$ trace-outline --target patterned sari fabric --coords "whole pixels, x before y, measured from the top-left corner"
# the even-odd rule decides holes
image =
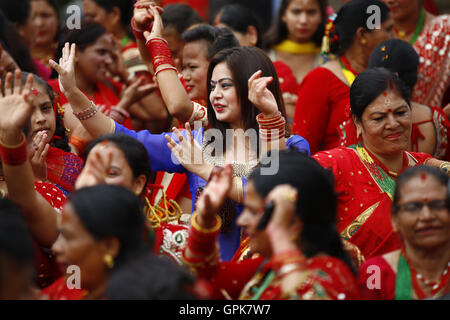
[[[374,256],[379,255],[398,249],[400,245],[400,241],[393,231],[390,218],[390,209],[395,187],[395,182],[390,176],[387,168],[361,144],[345,148],[337,148],[327,151],[319,152],[313,156],[322,166],[332,171],[335,179],[335,189],[338,194],[337,223],[338,230],[344,239],[357,246],[366,260]],[[399,174],[409,167],[423,164],[428,159],[432,157],[428,154],[411,152],[403,152],[403,167]]]
[[[418,69],[418,81],[413,92],[412,100],[421,104],[443,108],[443,99],[446,92],[450,87],[450,15],[443,15],[437,17],[423,29],[416,42],[412,45],[420,56],[420,63]]]
[[[278,276],[273,269],[272,262],[265,260],[262,256],[254,255],[254,257],[242,260],[236,259],[224,262],[220,261],[217,252],[207,252],[204,261],[190,264],[189,259],[185,259],[185,264],[201,279],[207,280],[211,287],[212,294],[211,299],[269,300],[285,300],[289,299],[300,300],[326,300],[361,299],[355,276],[344,262],[338,259],[325,255],[312,257],[305,260],[298,282],[292,288],[290,292],[283,292],[281,285],[282,277]],[[188,242],[189,249],[194,246],[192,242]],[[216,257],[211,260],[207,257]],[[217,247],[211,246],[216,251]],[[213,237],[210,241],[215,241]]]
[[[75,182],[77,178],[81,172],[83,168],[83,160],[76,155],[70,152],[66,152],[54,147],[50,147],[49,151],[46,158],[47,172],[47,179],[53,183],[57,186],[67,195],[74,190]]]

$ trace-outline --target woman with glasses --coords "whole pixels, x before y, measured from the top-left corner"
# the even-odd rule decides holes
[[[450,260],[450,221],[448,181],[448,177],[436,168],[425,166],[418,166],[405,171],[398,179],[391,211],[391,219],[394,230],[402,240],[402,245],[400,249],[371,259],[361,266],[359,280],[362,293],[366,299],[410,300],[415,299],[436,298],[449,294]]]

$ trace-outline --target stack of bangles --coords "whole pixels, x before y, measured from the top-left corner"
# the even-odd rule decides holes
[[[204,257],[209,255],[215,251],[216,247],[216,241],[221,229],[221,219],[217,214],[215,224],[212,228],[208,229],[203,228],[199,225],[197,221],[198,213],[195,211],[191,219],[191,227],[189,230],[188,242],[188,246],[190,250],[194,255]]]
[[[155,72],[154,74],[155,78],[159,72],[166,70],[173,70],[177,73],[177,69],[174,66],[170,49],[168,48],[168,44],[166,40],[162,38],[157,37],[153,37],[146,42],[146,46],[151,57],[152,58],[153,68]],[[170,65],[168,66],[162,66],[164,65]]]
[[[299,250],[295,249],[296,250],[290,250],[273,256],[270,261],[273,271],[275,271],[278,278],[282,278],[289,274],[293,273],[291,272],[301,271],[305,269],[305,259],[303,255]]]
[[[89,107],[79,112],[73,112],[74,115],[81,121],[86,120],[94,116],[98,111],[98,110],[92,100],[90,103]]]
[[[279,111],[277,115],[269,118],[264,118],[262,113],[257,115],[256,119],[259,125],[260,138],[266,141],[279,140],[285,137],[285,125],[286,121]]]
[[[13,146],[7,145],[1,142],[0,143],[0,155],[2,163],[6,165],[12,166],[16,166],[21,165],[27,161],[27,145],[25,135],[23,135],[23,139],[21,143],[17,145]]]

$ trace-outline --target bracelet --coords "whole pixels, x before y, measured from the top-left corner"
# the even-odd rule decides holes
[[[98,110],[92,100],[91,99],[89,107],[85,109],[80,112],[73,112],[74,115],[81,121],[86,120],[94,116],[98,111]]]
[[[159,72],[167,70],[174,70],[176,73],[177,71],[176,67],[170,66],[168,67],[164,67],[160,69],[155,72],[154,77],[156,77],[157,76]]]
[[[135,24],[135,21],[134,16],[131,20],[131,23],[132,31],[136,39],[143,40],[145,41],[146,40],[144,35],[144,31],[140,29],[137,28]],[[149,30],[151,30],[152,24],[151,24],[149,28]]]
[[[15,146],[10,146],[5,144],[0,141],[0,155],[3,163],[7,165],[14,166],[21,165],[27,161],[27,146],[26,139],[24,134],[22,134],[22,142]]]
[[[155,37],[148,40],[146,44],[149,54],[152,59],[153,69],[157,70],[160,65],[167,64],[171,66],[175,66],[174,65],[171,52],[169,48],[166,40],[162,38]]]
[[[274,120],[278,120],[278,119],[282,118],[281,112],[279,110],[277,114],[277,115],[274,116],[269,118],[264,118],[263,114],[261,113],[258,114],[256,118],[257,118],[257,122],[261,125],[262,124],[269,124],[273,122]]]
[[[216,215],[216,221],[215,225],[211,228],[209,229],[201,227],[197,222],[196,219],[198,215],[198,211],[194,211],[191,221],[191,224],[194,230],[200,233],[207,234],[213,234],[220,230],[222,222],[220,216]]]
[[[443,162],[439,165],[439,169],[448,176],[450,176],[450,162],[445,161]]]
[[[242,204],[243,198],[243,186],[242,179],[239,177],[234,178],[239,180],[235,180],[236,182],[237,196],[238,204]]]

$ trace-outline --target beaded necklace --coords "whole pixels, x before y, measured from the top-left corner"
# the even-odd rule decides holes
[[[439,282],[433,282],[424,278],[423,275],[417,272],[406,253],[404,247],[402,246],[398,264],[398,268],[396,280],[395,299],[398,300],[412,300],[413,294],[413,289],[416,294],[418,299],[422,300],[428,297],[436,298],[441,296],[448,284],[450,272],[449,273],[450,265],[449,261],[440,278]],[[418,280],[419,280],[427,286],[432,286],[430,295],[427,295],[419,285]]]
[[[422,31],[424,26],[425,16],[425,10],[421,7],[419,18],[414,29],[414,33],[410,41],[410,44],[413,45]],[[399,38],[404,38],[409,34],[412,32],[399,31],[398,29],[394,27],[395,32]]]

